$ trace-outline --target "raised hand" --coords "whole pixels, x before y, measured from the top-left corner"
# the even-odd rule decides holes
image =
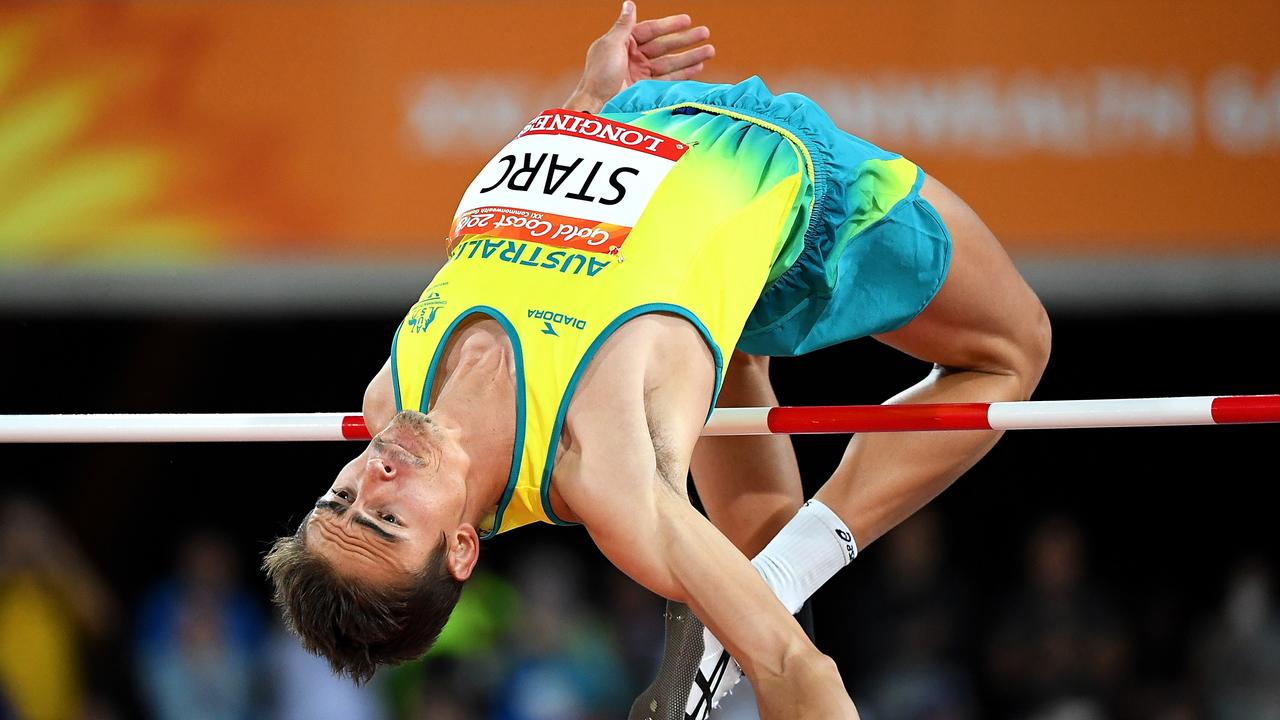
[[[635,82],[645,79],[680,80],[692,78],[703,70],[705,62],[714,57],[715,49],[711,44],[701,44],[709,38],[710,30],[705,26],[694,27],[689,16],[684,14],[637,22],[635,3],[625,0],[622,12],[612,28],[589,46],[583,78],[565,107],[593,112],[598,111],[607,100]]]

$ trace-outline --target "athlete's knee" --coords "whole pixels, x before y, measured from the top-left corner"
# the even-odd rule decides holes
[[[978,369],[1008,376],[1016,385],[1017,399],[1024,400],[1029,399],[1044,374],[1050,356],[1052,341],[1052,330],[1048,314],[1040,303],[1032,297],[1032,301],[1007,310],[1015,316],[1010,318],[1001,335],[982,343],[987,346],[986,355]]]
[[[1047,366],[1052,344],[1052,331],[1048,314],[1033,293],[1027,291],[1027,297],[1002,308],[1000,320],[970,332],[956,331],[945,341],[949,343],[948,349],[932,359],[941,367],[951,372],[970,371],[1003,376],[1008,379],[1012,399],[1027,400],[1039,383]]]
[[[1042,305],[1037,307],[1036,318],[1034,325],[1034,338],[1031,342],[1032,356],[1035,362],[1035,366],[1042,374],[1047,365],[1052,349],[1052,325],[1048,314]]]
[[[1029,397],[1039,383],[1047,366],[1052,348],[1052,325],[1047,312],[1038,301],[1033,306],[1024,310],[1025,316],[1020,324],[1018,341],[1019,357],[1017,372],[1021,381],[1024,399]]]

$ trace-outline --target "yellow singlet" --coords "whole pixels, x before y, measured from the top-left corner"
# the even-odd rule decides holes
[[[566,524],[552,512],[548,496],[561,427],[577,382],[600,346],[625,322],[644,313],[670,313],[685,318],[700,331],[716,360],[716,393],[725,371],[724,353],[732,350],[783,246],[803,234],[812,193],[812,169],[802,146],[786,132],[744,116],[667,108],[619,121],[561,110],[547,112],[535,119],[481,171],[463,198],[454,225],[449,258],[396,330],[391,361],[397,409],[428,411],[434,374],[452,331],[466,318],[479,314],[497,321],[510,337],[516,365],[517,435],[508,485],[485,537],[536,521]]]

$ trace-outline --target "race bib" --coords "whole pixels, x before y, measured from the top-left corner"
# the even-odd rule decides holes
[[[584,113],[559,109],[545,111],[531,122],[486,165],[466,191],[456,213],[449,239],[451,248],[462,236],[475,235],[529,241],[562,248],[617,254],[663,179],[688,149],[684,143],[650,131]]]

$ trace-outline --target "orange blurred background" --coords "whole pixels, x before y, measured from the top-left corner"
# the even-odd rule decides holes
[[[0,9],[0,257],[7,265],[91,261],[132,264],[273,259],[382,262],[441,258],[447,226],[470,176],[526,119],[564,99],[575,81],[587,43],[612,23],[618,7],[610,2],[424,2],[335,0],[177,3],[149,1],[7,2]],[[704,79],[724,82],[759,73],[775,92],[799,89],[821,102],[845,129],[910,157],[965,197],[1016,253],[1076,256],[1251,254],[1280,252],[1280,3],[1130,0],[1126,1],[925,0],[912,3],[820,2],[786,5],[748,0],[705,0],[695,3],[643,1],[642,18],[691,9],[697,22],[710,25],[719,54]]]

